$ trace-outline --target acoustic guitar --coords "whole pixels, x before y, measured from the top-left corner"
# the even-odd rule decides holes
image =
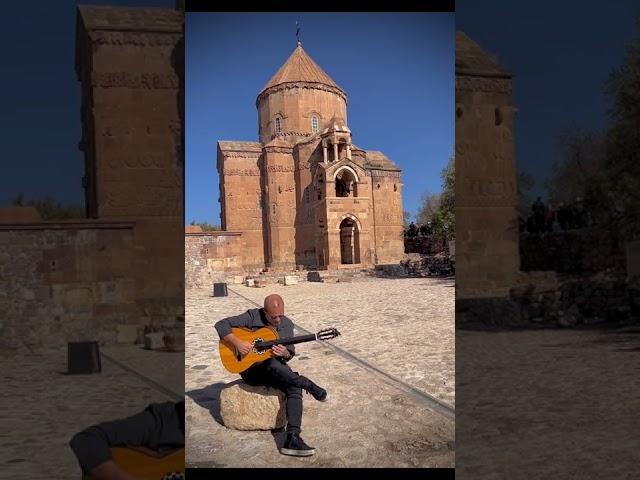
[[[230,373],[240,373],[246,370],[254,364],[261,362],[273,357],[271,347],[278,344],[287,345],[318,340],[327,340],[332,339],[340,335],[337,329],[333,328],[324,329],[315,334],[311,334],[284,339],[280,339],[276,330],[272,327],[263,327],[253,330],[246,328],[233,327],[231,332],[238,338],[252,344],[252,349],[248,354],[243,355],[232,344],[220,339],[219,348],[219,353],[223,365]]]
[[[114,447],[110,449],[112,456],[112,460],[121,468],[134,477],[141,480],[179,480],[184,479],[185,465],[185,452],[184,448],[176,450],[166,455],[161,455],[151,450],[140,447]],[[84,475],[82,480],[91,480],[95,477],[88,475]]]

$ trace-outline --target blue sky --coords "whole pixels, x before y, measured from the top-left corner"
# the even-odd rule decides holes
[[[196,41],[187,56],[188,77],[187,106],[187,218],[218,222],[215,142],[219,139],[255,140],[257,134],[255,96],[295,47],[295,19],[301,20],[303,47],[347,92],[349,96],[349,119],[356,143],[366,148],[383,150],[404,169],[406,207],[414,213],[422,190],[439,190],[438,168],[451,154],[453,101],[449,96],[447,68],[453,69],[452,14],[239,14],[213,14],[195,20],[190,37]],[[455,23],[514,73],[514,103],[519,109],[516,119],[516,157],[520,168],[534,174],[540,191],[557,151],[556,140],[562,129],[573,124],[597,130],[605,127],[608,102],[602,87],[611,69],[622,63],[625,43],[633,36],[634,18],[640,11],[633,0],[618,0],[603,7],[601,2],[569,0],[562,2],[545,0],[535,3],[457,0]],[[52,197],[65,203],[83,203],[83,156],[77,147],[81,134],[80,113],[80,86],[74,71],[76,1],[10,2],[4,5],[0,47],[3,88],[0,92],[3,108],[0,123],[3,157],[0,179],[0,204],[6,204],[20,192],[29,197]],[[91,4],[174,7],[174,0],[91,0]],[[394,84],[400,89],[389,97],[378,94]],[[377,109],[372,113],[371,99],[376,99]],[[406,145],[400,138],[406,128]]]
[[[382,151],[402,169],[404,209],[415,215],[423,192],[439,192],[441,188],[440,172],[454,151],[454,13],[275,13],[237,14],[212,12],[186,14],[186,219],[220,224],[218,180],[216,168],[216,141],[221,140],[257,141],[257,113],[255,102],[258,93],[290,55],[296,46],[295,22],[300,21],[300,39],[306,52],[348,94],[348,121],[355,144],[364,149]]]
[[[515,119],[516,156],[518,169],[534,176],[535,184],[531,194],[546,197],[544,183],[550,174],[552,164],[559,152],[557,140],[563,129],[573,126],[592,131],[600,131],[606,127],[609,100],[604,94],[604,84],[610,72],[622,63],[626,44],[634,35],[634,16],[640,15],[640,7],[637,1],[621,0],[610,2],[568,0],[560,1],[542,0],[538,2],[505,2],[501,0],[456,0],[456,28],[464,31],[490,53],[497,56],[499,62],[514,74],[513,102],[519,110]]]
[[[2,78],[0,127],[2,147],[2,172],[0,176],[0,205],[9,204],[20,192],[27,198],[51,197],[62,203],[84,205],[84,191],[81,185],[81,179],[84,173],[84,155],[78,149],[81,133],[80,109],[81,101],[81,85],[75,74],[75,48],[76,4],[87,3],[92,5],[174,7],[175,0],[92,0],[81,2],[63,0],[47,1],[9,2],[2,5],[2,28],[0,32],[0,74]]]

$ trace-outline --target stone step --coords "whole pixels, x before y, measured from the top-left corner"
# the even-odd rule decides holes
[[[341,269],[339,270],[321,270],[308,272],[307,277],[307,281],[314,282],[334,283],[345,282],[352,282],[354,278],[363,278],[371,274],[369,269]]]
[[[230,285],[242,285],[254,287],[261,287],[274,284],[292,285],[309,281],[332,282],[350,282],[354,279],[367,277],[373,275],[374,270],[360,267],[354,268],[344,268],[328,270],[309,270],[287,271],[271,271],[255,273],[246,273],[242,275],[234,274],[228,276],[221,280]]]

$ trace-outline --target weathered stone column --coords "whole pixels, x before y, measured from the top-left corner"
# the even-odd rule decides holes
[[[495,299],[507,299],[510,288],[516,284],[519,272],[519,235],[517,207],[516,173],[514,155],[511,92],[511,74],[502,68],[476,44],[462,33],[458,33],[456,39],[456,135],[455,158],[456,218],[457,253],[456,258],[457,300],[474,298]]]
[[[168,9],[150,10],[82,5],[77,8],[76,39],[76,71],[81,84],[83,103],[82,108],[83,130],[81,146],[85,156],[85,199],[89,218],[135,221],[132,249],[141,254],[134,256],[130,269],[136,275],[132,291],[139,313],[128,318],[162,318],[172,322],[184,309],[184,207],[183,202],[184,70],[179,67],[184,61],[183,13]],[[148,133],[136,136],[135,145],[129,145],[129,130]],[[123,46],[123,35],[127,43],[137,47]]]
[[[326,261],[328,268],[333,269],[337,268],[341,263],[341,253],[340,230],[328,231],[328,251],[329,257]]]
[[[264,261],[268,267],[279,270],[295,269],[295,259],[294,255],[295,245],[295,190],[291,187],[294,183],[292,149],[282,141],[282,144],[265,146],[264,166],[266,190],[265,206],[268,210],[265,215],[269,241],[267,248],[267,257]]]

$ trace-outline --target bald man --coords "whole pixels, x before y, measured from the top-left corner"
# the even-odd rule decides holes
[[[300,436],[303,406],[302,395],[302,389],[319,401],[327,401],[327,392],[307,378],[291,370],[287,363],[295,356],[295,345],[284,346],[279,344],[272,347],[273,357],[253,365],[240,375],[248,385],[262,385],[274,387],[284,392],[286,396],[287,426],[287,438],[279,452],[285,455],[302,456],[309,456],[315,454],[315,449],[307,445]],[[215,324],[215,328],[220,338],[232,344],[243,354],[249,353],[252,348],[251,344],[236,337],[231,331],[232,327],[258,328],[268,326],[275,328],[280,338],[293,338],[293,322],[284,315],[284,302],[281,296],[274,294],[267,296],[264,301],[264,307],[259,309],[251,309],[238,316],[222,319]]]

